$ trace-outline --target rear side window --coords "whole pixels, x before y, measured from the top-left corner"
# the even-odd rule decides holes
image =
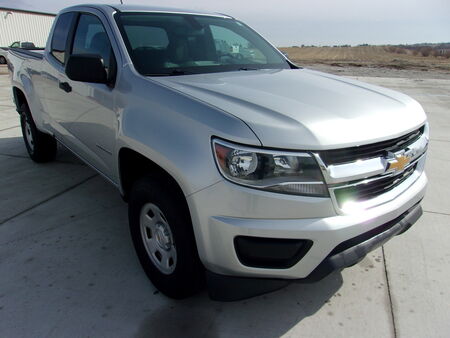
[[[69,30],[70,30],[75,13],[71,12],[67,13],[61,14],[58,18],[53,34],[51,45],[51,53],[57,60],[63,64],[65,63],[65,54],[66,46],[68,38]]]

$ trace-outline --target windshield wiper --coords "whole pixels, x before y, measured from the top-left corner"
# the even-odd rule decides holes
[[[196,73],[181,70],[179,69],[175,69],[171,71],[166,73],[150,73],[144,75],[146,76],[172,76],[185,75],[194,74]]]
[[[189,74],[185,71],[183,71],[179,69],[175,69],[168,74],[172,76],[177,75],[184,75]]]
[[[237,70],[241,71],[249,71],[260,70],[257,68],[242,67]]]

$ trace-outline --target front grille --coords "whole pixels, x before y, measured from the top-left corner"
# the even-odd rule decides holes
[[[360,202],[369,200],[389,191],[399,185],[412,175],[417,166],[417,163],[398,175],[385,177],[374,180],[370,180],[366,183],[362,183],[352,186],[347,186],[342,188],[338,188],[333,191],[337,202],[341,209],[346,202]]]
[[[328,165],[342,164],[359,160],[372,158],[386,156],[388,152],[395,152],[405,148],[420,138],[424,131],[425,126],[422,126],[421,128],[398,138],[371,144],[346,148],[340,149],[323,151],[319,153],[320,157],[325,164]]]

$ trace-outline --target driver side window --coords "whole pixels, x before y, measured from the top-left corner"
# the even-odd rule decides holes
[[[112,60],[112,48],[106,32],[100,20],[96,16],[88,14],[81,14],[78,23],[73,43],[72,54],[90,54],[99,55],[102,57],[105,67],[109,70]]]

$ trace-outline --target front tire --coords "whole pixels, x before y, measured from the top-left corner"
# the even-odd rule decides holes
[[[20,118],[23,137],[27,151],[31,159],[36,162],[40,163],[52,161],[55,158],[57,150],[57,143],[54,137],[45,133],[39,131],[36,126],[34,122],[27,104],[22,104],[21,109],[21,113]]]
[[[192,295],[198,292],[204,284],[204,270],[198,255],[189,211],[184,197],[166,177],[157,177],[147,176],[134,183],[130,196],[129,205],[129,221],[132,238],[137,255],[144,270],[156,288],[170,298],[181,299]]]
[[[5,57],[4,56],[0,56],[0,64],[6,64],[7,62]]]

